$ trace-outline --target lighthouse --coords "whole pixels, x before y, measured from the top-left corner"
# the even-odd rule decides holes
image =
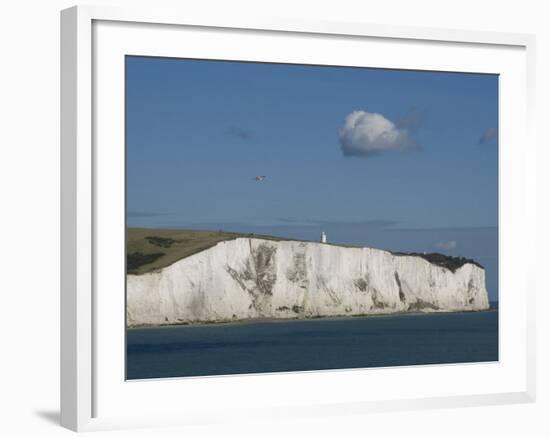
[[[322,230],[320,239],[321,243],[326,243],[327,241],[327,237],[325,232],[323,231]]]

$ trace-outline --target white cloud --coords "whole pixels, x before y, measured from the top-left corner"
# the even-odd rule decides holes
[[[436,247],[441,250],[451,250],[457,247],[457,242],[453,240],[450,241],[445,241],[436,243]]]
[[[342,151],[345,156],[362,156],[366,157],[374,155],[390,150],[404,150],[415,146],[408,129],[404,128],[398,128],[395,123],[378,113],[372,113],[360,110],[352,112],[346,116],[344,124],[339,131],[339,139]]]

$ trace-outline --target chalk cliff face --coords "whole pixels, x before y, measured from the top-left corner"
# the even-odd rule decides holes
[[[214,247],[183,259],[159,271],[138,275],[127,275],[127,320],[129,326],[223,321],[262,318],[298,318],[391,313],[405,311],[454,311],[483,310],[489,307],[484,270],[475,264],[466,263],[454,271],[431,263],[421,257],[397,255],[381,250],[369,248],[352,248],[309,242],[285,241],[272,241],[250,238],[238,239],[219,243]]]

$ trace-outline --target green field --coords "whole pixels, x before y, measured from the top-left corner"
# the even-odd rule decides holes
[[[127,228],[127,273],[134,274],[142,274],[168,266],[181,259],[215,246],[217,243],[242,237],[252,237],[275,241],[285,240],[282,238],[263,235],[218,231],[156,229],[144,228]]]

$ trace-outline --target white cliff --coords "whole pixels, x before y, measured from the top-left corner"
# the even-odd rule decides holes
[[[250,238],[240,238],[220,243],[213,247],[183,259],[158,271],[144,274],[127,276],[127,321],[129,326],[224,321],[263,318],[298,318],[379,314],[407,311],[458,311],[483,310],[489,308],[484,269],[472,263],[466,263],[454,271],[432,263],[418,256],[397,255],[379,249],[346,247],[309,242],[289,241],[273,241]]]

